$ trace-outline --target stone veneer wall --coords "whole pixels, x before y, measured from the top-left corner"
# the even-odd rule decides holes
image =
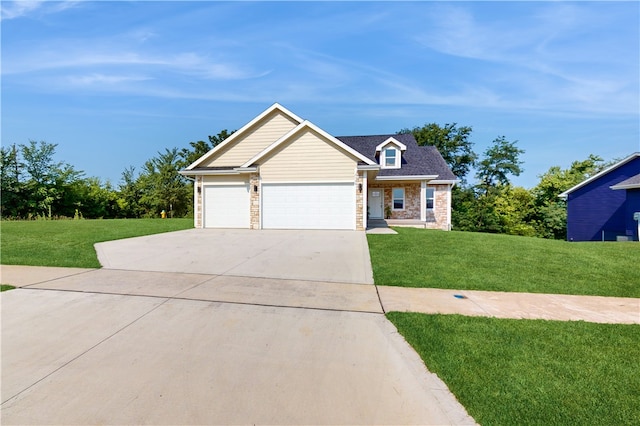
[[[391,215],[390,219],[407,219],[420,220],[420,182],[411,183],[407,182],[402,183],[400,182],[393,183],[389,182],[377,182],[370,185],[370,189],[379,188],[383,190],[383,196],[384,200],[383,213],[384,218],[386,218],[386,211],[388,206],[391,210]],[[392,188],[405,188],[405,206],[404,210],[393,210]]]
[[[391,215],[390,219],[403,219],[420,220],[420,192],[421,186],[420,182],[378,182],[370,184],[369,189],[379,188],[383,190],[384,198],[383,215],[385,215],[387,207],[391,208]],[[426,211],[426,222],[425,226],[430,229],[435,229],[450,230],[447,220],[448,212],[448,200],[450,189],[448,185],[426,185],[435,188],[435,209]],[[405,188],[405,210],[393,210],[392,188]]]
[[[450,225],[447,221],[448,215],[448,200],[450,196],[450,185],[428,185],[426,186],[435,188],[434,210],[427,210],[427,219],[426,228],[433,229],[450,230]]]
[[[251,173],[249,180],[250,202],[250,229],[260,229],[260,197],[261,195],[260,178],[258,173]],[[258,187],[258,191],[254,191],[254,187]]]
[[[357,176],[356,181],[355,189],[356,193],[356,230],[363,230],[365,229],[363,217],[363,209],[364,197],[363,192],[366,190],[363,185],[361,191],[360,189],[363,184],[363,175],[361,171]]]
[[[194,224],[195,228],[203,228],[203,176],[196,176],[194,184],[195,205],[194,210],[194,216],[195,222]]]

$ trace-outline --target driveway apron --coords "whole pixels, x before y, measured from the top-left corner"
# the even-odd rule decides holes
[[[33,276],[24,278],[20,288],[0,294],[2,310],[2,373],[0,422],[4,424],[447,424],[475,424],[444,383],[426,369],[423,362],[384,315],[373,281],[365,232],[315,231],[191,230],[100,244],[96,246],[103,270],[35,271]]]
[[[420,359],[382,314],[373,313],[213,302],[198,300],[27,288],[2,292],[2,424],[439,424],[470,424],[474,422],[438,378],[427,371]]]

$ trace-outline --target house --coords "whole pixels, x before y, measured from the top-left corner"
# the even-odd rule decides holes
[[[637,152],[562,193],[560,197],[567,200],[567,241],[638,240],[638,224],[634,217],[634,212],[640,212],[640,152]]]
[[[451,191],[457,180],[435,147],[419,147],[411,134],[344,137],[335,137],[276,103],[267,109],[189,166],[179,173],[194,179],[194,220],[196,228],[301,229],[332,229],[365,230],[369,219],[391,218],[418,221],[426,227],[447,230],[451,229]]]

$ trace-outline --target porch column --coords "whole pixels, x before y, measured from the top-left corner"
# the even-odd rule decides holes
[[[368,213],[367,215],[368,209],[368,172],[363,170],[362,175],[362,184],[363,210],[362,215],[363,213],[363,227],[366,231],[368,224]]]
[[[426,222],[426,193],[427,183],[426,179],[421,181],[420,196],[420,219],[422,222]]]

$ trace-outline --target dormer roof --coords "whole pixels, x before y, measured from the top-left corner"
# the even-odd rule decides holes
[[[405,146],[406,150],[402,153],[402,160],[401,167],[396,169],[381,169],[378,173],[378,177],[395,177],[399,178],[405,176],[410,177],[427,176],[439,181],[456,182],[457,178],[451,171],[436,147],[432,146],[418,146],[417,142],[412,134],[389,134],[385,135],[357,136],[339,136],[338,139],[369,158],[371,160],[377,162],[376,154],[380,154],[377,148],[392,139]]]
[[[382,149],[391,144],[392,144],[398,147],[402,151],[406,151],[407,148],[406,145],[399,141],[394,137],[390,137],[378,145],[376,147],[376,152],[380,152]]]

